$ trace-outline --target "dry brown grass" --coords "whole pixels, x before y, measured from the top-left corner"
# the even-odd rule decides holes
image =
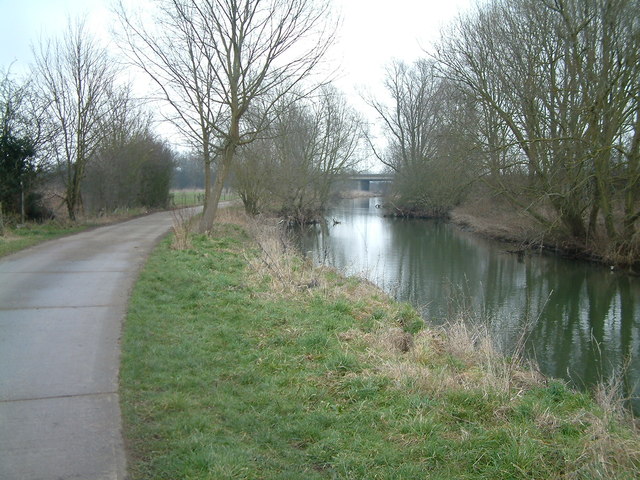
[[[500,354],[494,347],[488,334],[478,329],[473,329],[460,320],[440,329],[424,329],[413,336],[394,326],[381,325],[379,329],[372,333],[358,335],[352,332],[352,338],[359,338],[365,348],[365,356],[380,366],[376,374],[381,374],[396,382],[399,387],[405,388],[409,384],[418,391],[432,395],[436,395],[444,391],[459,390],[468,390],[490,392],[497,392],[514,397],[520,395],[531,387],[544,385],[544,379],[540,373],[515,357],[509,359]]]
[[[250,218],[245,212],[241,206],[232,205],[227,207],[222,208],[222,207],[218,209],[217,214],[216,223],[223,224],[230,224],[243,227],[247,227],[252,220]]]
[[[185,250],[193,248],[191,237],[193,229],[193,216],[189,209],[177,209],[172,211],[172,227],[173,237],[171,245],[171,248],[175,250]]]
[[[536,221],[525,213],[519,211],[502,199],[489,197],[484,197],[468,201],[451,211],[451,220],[460,226],[468,228],[481,235],[501,240],[526,244],[544,243],[544,234]]]
[[[276,220],[259,217],[249,220],[248,229],[250,234],[258,246],[259,256],[247,256],[246,258],[253,273],[252,280],[256,285],[267,281],[270,287],[262,294],[270,296],[290,296],[314,289],[325,290],[327,285],[320,270],[313,267],[311,263],[301,258],[298,253],[287,230]]]
[[[640,451],[637,436],[625,438],[618,435],[612,435],[612,425],[600,417],[591,415],[584,420],[587,427],[587,439],[582,452],[573,466],[574,470],[569,478],[611,479],[620,478],[637,479],[639,476],[618,476],[616,472],[624,472],[635,471],[640,475]]]

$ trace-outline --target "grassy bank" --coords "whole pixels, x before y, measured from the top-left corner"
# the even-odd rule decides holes
[[[95,227],[127,220],[148,213],[146,209],[139,208],[121,209],[108,215],[103,215],[94,217],[88,216],[80,219],[76,222],[71,222],[67,220],[52,220],[41,223],[35,222],[28,222],[23,225],[15,226],[5,226],[4,234],[0,236],[0,257],[7,255],[38,244]]]
[[[0,236],[0,257],[4,256],[43,242],[49,240],[62,237],[82,230],[89,227],[85,226],[55,222],[48,222],[43,224],[33,223],[29,223],[19,228],[7,228],[4,235]]]
[[[458,323],[446,332],[426,329],[413,309],[393,302],[377,289],[356,279],[346,279],[329,270],[313,269],[294,255],[275,229],[219,224],[213,237],[194,236],[189,249],[173,250],[169,238],[153,253],[133,293],[122,343],[121,400],[132,479],[473,479],[637,478],[640,467],[640,439],[611,408],[599,407],[589,396],[570,391],[560,382],[548,382],[513,359],[500,358],[483,338]]]

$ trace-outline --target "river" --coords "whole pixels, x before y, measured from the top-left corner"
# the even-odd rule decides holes
[[[626,395],[633,398],[633,411],[640,412],[640,279],[597,265],[541,254],[516,255],[508,252],[509,245],[485,239],[442,221],[385,218],[377,207],[382,198],[343,200],[329,212],[327,225],[317,225],[305,229],[301,237],[303,251],[317,263],[335,267],[346,274],[365,277],[399,300],[410,302],[419,310],[427,323],[439,326],[461,315],[473,321],[486,323],[498,349],[509,354],[525,338],[525,351],[528,358],[535,360],[544,375],[565,379],[578,388],[592,388],[594,384],[613,377],[622,378]]]

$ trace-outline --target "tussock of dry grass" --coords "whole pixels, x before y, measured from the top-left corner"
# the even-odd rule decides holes
[[[187,209],[177,209],[172,211],[172,224],[173,240],[172,238],[171,248],[175,250],[184,250],[191,249],[193,246],[191,239],[193,223],[193,217]]]
[[[410,385],[417,391],[433,395],[443,391],[456,390],[469,390],[491,392],[499,392],[506,395],[517,396],[529,388],[544,385],[544,379],[536,370],[527,368],[517,360],[505,358],[495,350],[488,335],[480,335],[462,322],[457,322],[441,330],[425,329],[412,336],[400,328],[381,325],[379,329],[372,333],[351,333],[351,338],[359,338],[364,348],[364,354],[369,360],[374,359],[378,367],[375,374],[386,376],[400,386]]]
[[[220,208],[217,213],[216,223],[221,224],[230,224],[243,227],[247,227],[250,222],[254,221],[245,213],[243,208],[239,206],[230,206],[225,208]]]
[[[253,273],[252,278],[254,285],[268,283],[268,287],[262,294],[269,296],[285,296],[289,297],[313,290],[326,291],[328,285],[322,270],[313,267],[311,263],[302,259],[297,252],[289,234],[276,220],[255,219],[249,222],[248,228],[252,237],[257,244],[259,252],[257,256],[246,255],[246,258]]]

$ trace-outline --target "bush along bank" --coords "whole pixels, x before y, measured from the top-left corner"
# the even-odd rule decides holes
[[[354,278],[345,278],[331,270],[313,268],[298,257],[276,227],[220,224],[211,237],[194,236],[183,250],[175,249],[167,238],[151,257],[134,290],[123,334],[121,377],[121,399],[131,478],[248,479],[425,479],[485,479],[636,478],[640,468],[640,438],[612,402],[603,407],[586,394],[572,392],[560,382],[546,380],[516,360],[498,356],[487,341],[458,322],[447,331],[428,329],[410,306],[395,303],[371,285]]]

